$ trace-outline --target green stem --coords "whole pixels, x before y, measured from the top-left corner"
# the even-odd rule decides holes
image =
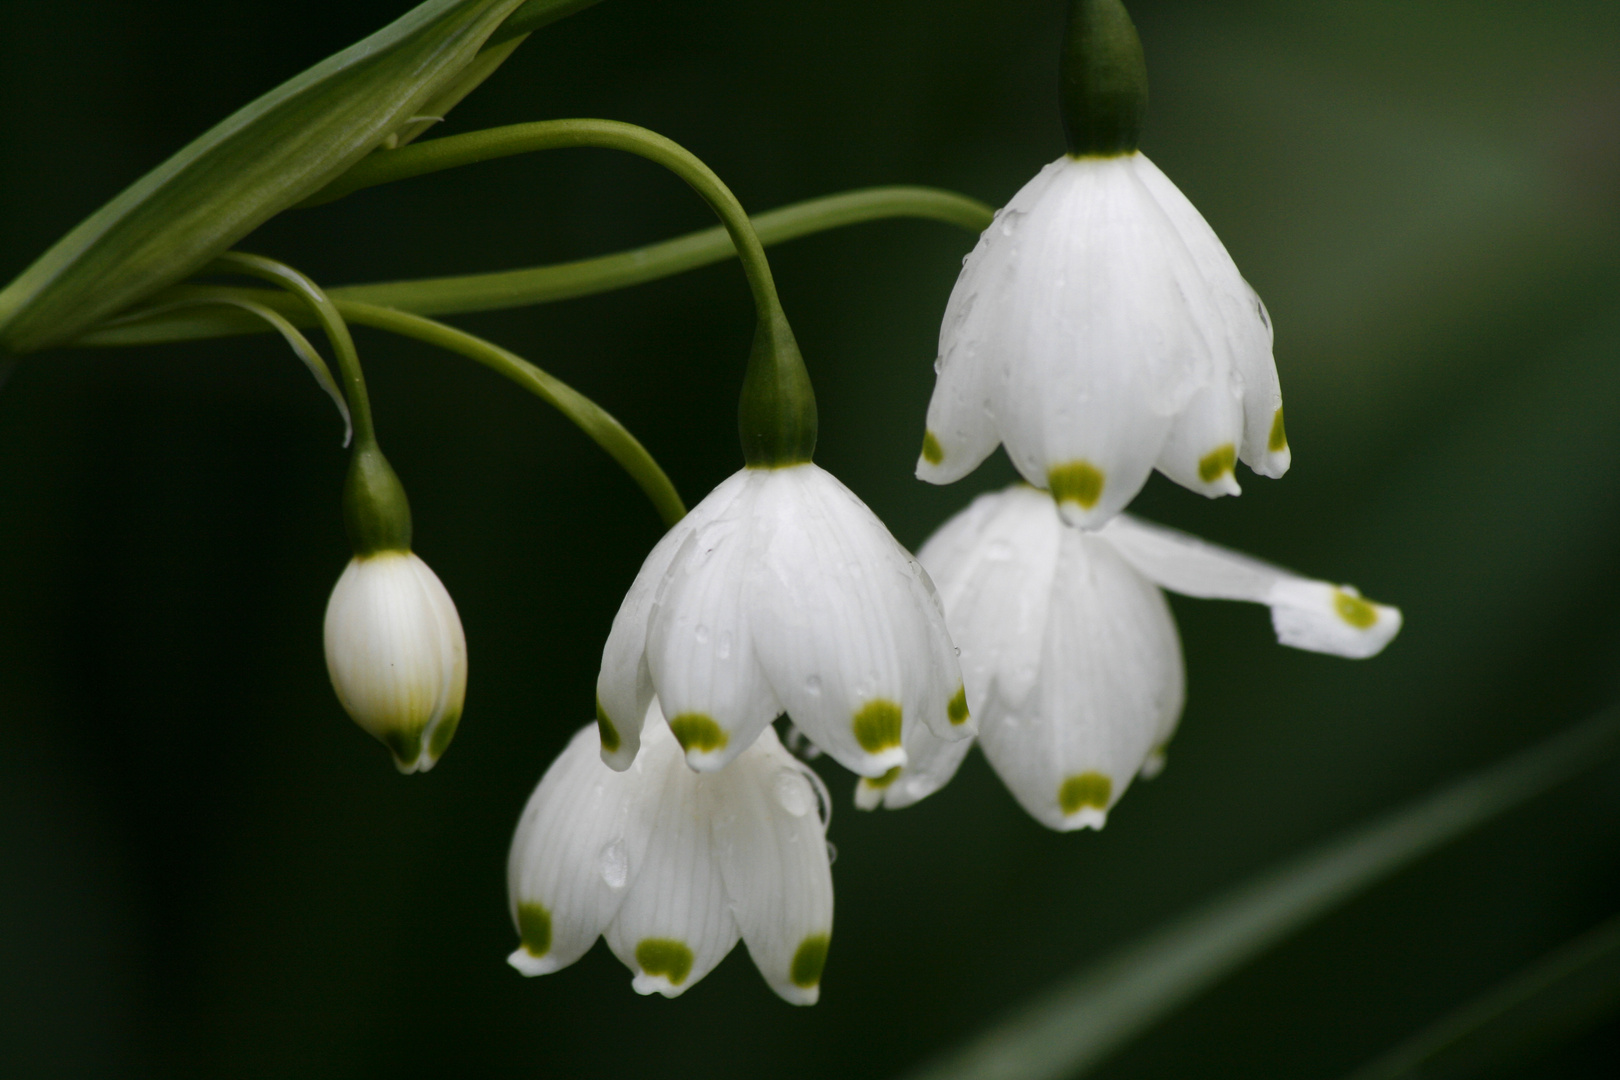
[[[331,201],[360,189],[518,154],[554,149],[588,147],[614,149],[644,157],[676,174],[705,200],[721,220],[740,255],[761,318],[779,305],[765,253],[742,206],[718,176],[695,156],[671,140],[647,129],[613,120],[571,119],[520,124],[441,138],[371,155],[302,205],[311,206]]]
[[[687,510],[669,478],[643,446],[616,419],[592,401],[558,379],[507,350],[459,329],[413,314],[346,299],[335,303],[345,318],[357,324],[385,330],[447,349],[487,366],[537,395],[562,413],[612,457],[627,472],[649,498],[667,526],[677,523]]]
[[[210,269],[256,277],[280,286],[303,301],[320,324],[334,351],[346,388],[356,445],[363,446],[376,442],[369,400],[357,352],[343,317],[330,297],[309,278],[293,268],[268,258],[233,251],[217,256]]]
[[[384,306],[421,315],[436,316],[512,308],[592,295],[641,284],[722,261],[736,253],[726,228],[719,226],[630,250],[577,261],[492,273],[335,287],[328,291],[330,298]],[[901,217],[938,221],[978,233],[990,224],[993,208],[971,198],[939,189],[897,186],[862,189],[795,203],[752,218],[760,243],[769,246],[836,228]],[[260,332],[264,326],[222,310],[177,311],[166,305],[161,311],[146,307],[80,338],[78,344],[107,346],[156,343]],[[277,301],[272,304],[296,322],[311,322],[297,304]],[[168,300],[182,294],[171,289]]]

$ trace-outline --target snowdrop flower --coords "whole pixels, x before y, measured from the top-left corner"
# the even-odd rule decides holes
[[[918,476],[933,483],[951,483],[975,469],[1000,443],[1028,483],[1050,490],[1070,524],[1098,528],[1130,502],[1155,467],[1183,486],[1211,497],[1240,492],[1233,470],[1239,459],[1260,475],[1279,478],[1290,464],[1268,313],[1208,224],[1175,185],[1135,147],[1146,99],[1145,71],[1134,29],[1118,0],[1077,2],[1064,61],[1065,117],[1071,152],[1048,165],[1001,210],[965,262],[945,312]]]
[[[769,726],[725,770],[715,774],[693,773],[654,701],[638,757],[623,771],[614,771],[599,761],[597,733],[590,725],[578,732],[535,789],[518,825],[508,864],[509,898],[521,944],[508,961],[525,975],[547,974],[577,961],[600,935],[634,975],[633,988],[643,994],[679,995],[706,975],[742,937],[768,985],[791,1004],[815,1004],[830,937],[833,899],[824,817],[828,805],[818,777],[784,749]]]
[[[401,772],[429,771],[449,745],[461,716],[467,679],[467,654],[464,634],[455,605],[442,583],[422,559],[407,550],[385,550],[352,559],[333,590],[325,616],[325,653],[333,688],[346,711],[360,726],[389,747]]]
[[[1031,815],[1053,829],[1099,828],[1135,775],[1156,773],[1183,706],[1184,676],[1178,635],[1161,587],[1192,596],[1268,604],[1279,640],[1284,645],[1354,658],[1375,656],[1394,636],[1403,622],[1399,610],[1365,600],[1352,588],[1303,578],[1178,532],[1123,515],[1090,532],[1068,527],[1046,495],[1021,485],[981,496],[937,531],[918,555],[939,585],[953,637],[959,644],[968,700],[980,725],[980,744],[995,771]],[[864,804],[905,805],[908,784],[933,790],[950,778],[963,754],[954,748],[935,747],[914,778],[902,769],[887,791],[864,794]]]
[[[717,771],[746,749],[784,710],[809,738],[843,765],[864,776],[877,777],[906,762],[905,735],[920,723],[944,741],[973,734],[957,660],[934,589],[923,570],[856,496],[820,467],[806,462],[779,468],[745,468],[722,483],[665,536],[648,557],[618,612],[606,644],[597,689],[603,760],[622,771],[635,759],[649,703],[656,694],[692,769]]]

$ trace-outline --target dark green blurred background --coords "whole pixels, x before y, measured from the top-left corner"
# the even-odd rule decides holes
[[[467,713],[454,747],[430,776],[403,778],[336,705],[321,658],[321,613],[347,555],[337,505],[345,459],[331,406],[280,344],[267,338],[29,357],[0,390],[0,1065],[4,1075],[886,1077],[945,1048],[1047,983],[1292,853],[1566,726],[1620,694],[1620,7],[1611,1],[1133,2],[1154,83],[1146,150],[1201,208],[1271,309],[1296,465],[1280,483],[1244,475],[1245,496],[1208,503],[1155,477],[1136,510],[1404,607],[1408,627],[1382,658],[1360,664],[1278,648],[1262,609],[1178,600],[1191,699],[1165,775],[1133,788],[1102,834],[1052,835],[1023,816],[976,755],[945,791],[904,813],[857,814],[835,768],[838,921],[820,1006],[796,1011],[772,997],[741,950],[680,1000],[639,999],[605,946],[561,974],[526,982],[506,966],[505,845],[529,789],[590,710],[601,639],[659,524],[632,484],[569,424],[483,369],[418,346],[361,332],[383,442],[414,500],[418,547],[457,599],[472,653]],[[858,185],[925,182],[1001,203],[1062,147],[1054,97],[1061,0],[824,0],[808,4],[610,0],[533,38],[441,130],[564,116],[605,116],[655,127],[703,156],[754,211]],[[1212,991],[1102,1070],[1107,1077],[1335,1077],[1620,908],[1620,770],[1610,764],[1379,888]],[[405,10],[405,0],[0,0],[0,278],[10,278],[80,218],[226,113]],[[820,460],[914,546],[976,492],[1012,478],[1003,457],[944,490],[912,479],[940,315],[970,237],[943,225],[899,221],[828,234],[776,249],[772,261],[821,398]],[[276,220],[242,246],[290,261],[326,284],[495,269],[602,253],[710,224],[701,203],[650,164],[606,152],[570,150],[410,182]],[[694,502],[739,464],[733,409],[752,322],[740,271],[728,265],[597,299],[460,320],[567,379],[625,420]],[[1522,1075],[1609,1077],[1620,1071],[1620,1027],[1610,1023],[1523,1066]]]

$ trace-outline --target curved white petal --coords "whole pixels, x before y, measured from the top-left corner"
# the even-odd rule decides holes
[[[358,724],[389,747],[401,772],[429,770],[449,743],[463,710],[467,675],[466,641],[455,605],[437,575],[416,555],[406,551],[386,551],[351,560],[331,594],[324,619],[324,647],[331,682],[342,705]]]
[[[759,558],[757,523],[760,485],[757,477],[743,475],[738,496],[720,513],[712,514],[689,531],[672,561],[648,620],[647,662],[660,701],[691,768],[706,771],[720,769],[742,752],[782,710],[756,658],[750,610],[750,571]]]
[[[860,500],[818,466],[808,464],[770,471],[755,508],[762,550],[749,578],[749,608],[759,660],[778,698],[799,729],[848,769],[874,777],[905,761],[901,741],[906,699],[905,637],[922,634],[906,565],[909,558]]]
[[[707,974],[734,946],[740,933],[731,912],[713,847],[710,811],[701,788],[707,778],[684,767],[681,748],[665,724],[651,723],[644,728],[641,756],[656,809],[642,865],[604,936],[612,950],[634,973],[633,988],[639,993],[676,997]]]
[[[706,782],[703,792],[711,809],[716,854],[731,907],[753,961],[774,991],[792,1004],[815,1004],[832,927],[833,896],[830,866],[817,793],[802,764],[784,750],[770,728],[731,767]]]
[[[669,565],[691,528],[683,522],[663,536],[646,560],[620,606],[606,642],[597,683],[597,715],[602,760],[615,769],[623,770],[634,760],[639,750],[643,718],[655,694],[646,658],[647,620]]]
[[[1023,700],[1004,698],[993,690],[980,715],[980,743],[990,763],[1024,808],[1042,823],[1059,830],[1103,826],[1107,812],[1137,774],[1182,703],[1184,681],[1178,637],[1162,593],[1122,560],[1108,543],[1079,531],[1064,530],[1036,683]]]
[[[1187,198],[1145,155],[1137,154],[1133,163],[1139,179],[1174,225],[1195,262],[1204,286],[1201,319],[1208,341],[1235,374],[1243,405],[1243,430],[1237,446],[1241,459],[1260,475],[1279,478],[1287,469],[1291,458],[1281,424],[1281,392],[1272,351],[1273,327],[1263,303],[1243,278],[1217,235]]]
[[[1398,633],[1403,621],[1398,609],[1363,599],[1354,588],[1304,578],[1267,563],[1171,529],[1122,514],[1098,535],[1113,545],[1132,566],[1165,588],[1193,597],[1253,601],[1271,606],[1274,627],[1283,645],[1353,658],[1366,658],[1377,654]]]
[[[1178,484],[1208,497],[1242,494],[1234,472],[1244,434],[1244,417],[1241,396],[1223,379],[1199,391],[1177,417],[1155,465],[1158,469]]]
[[[547,974],[572,963],[585,953],[612,920],[642,865],[652,827],[657,783],[641,761],[621,772],[610,769],[599,759],[597,729],[588,725],[580,730],[548,770],[527,803],[513,840],[508,862],[509,906],[522,943],[508,961],[524,975]]]

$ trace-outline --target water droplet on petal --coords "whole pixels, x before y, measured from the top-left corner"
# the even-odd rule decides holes
[[[617,889],[624,887],[628,873],[628,863],[625,845],[621,839],[615,839],[604,847],[599,856],[599,870],[604,881],[610,888]]]
[[[804,817],[816,804],[816,798],[808,783],[798,771],[791,769],[780,769],[773,779],[773,789],[777,801],[785,811],[794,817]]]
[[[1007,561],[1011,559],[1013,554],[1011,545],[1005,541],[997,540],[986,547],[985,557],[991,561]]]
[[[694,637],[699,644],[706,644],[710,638],[710,629],[705,625],[699,624],[694,631]]]
[[[732,632],[728,630],[721,633],[718,640],[716,651],[717,657],[722,660],[728,659],[731,654],[733,643],[733,636]]]
[[[822,682],[819,676],[811,675],[805,681],[804,687],[807,694],[813,697],[819,697],[822,691]]]
[[[829,865],[835,863],[837,858],[837,848],[830,840],[826,844]]]

